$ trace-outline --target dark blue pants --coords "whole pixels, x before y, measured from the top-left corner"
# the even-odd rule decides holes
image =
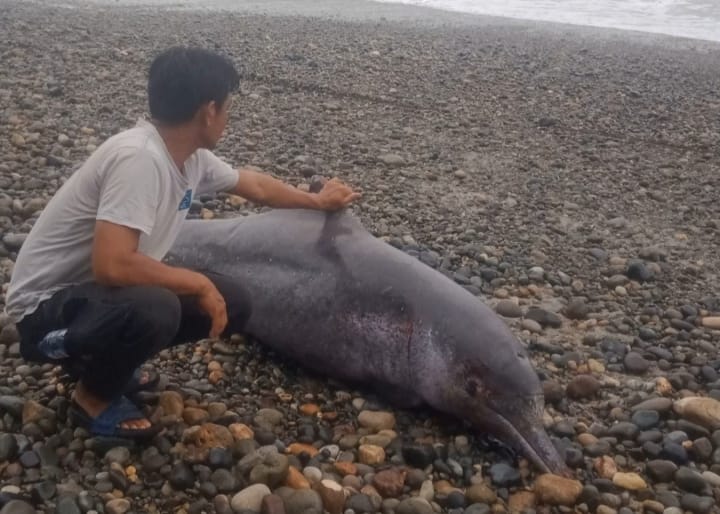
[[[68,328],[67,350],[70,356],[59,362],[73,377],[81,379],[88,389],[101,398],[110,400],[121,394],[136,368],[165,348],[198,340],[209,336],[211,320],[198,306],[195,297],[178,295],[165,288],[149,286],[111,287],[90,283],[85,283],[62,290],[40,304],[37,310],[18,323],[21,356],[29,361],[53,363],[38,350],[37,344],[49,331]],[[225,299],[228,312],[228,324],[222,336],[241,332],[250,314],[250,301],[242,285],[229,278],[207,273],[207,277],[212,281]]]

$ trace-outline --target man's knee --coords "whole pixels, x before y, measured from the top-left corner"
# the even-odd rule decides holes
[[[168,289],[160,287],[140,286],[135,293],[132,306],[132,314],[129,322],[135,334],[162,340],[159,344],[164,344],[173,338],[178,331],[181,319],[181,305],[178,296]]]

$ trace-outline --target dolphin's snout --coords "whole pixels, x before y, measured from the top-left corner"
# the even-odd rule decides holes
[[[539,395],[525,398],[512,398],[504,397],[488,406],[490,410],[479,423],[490,428],[529,459],[540,471],[567,477],[573,477],[572,472],[552,442],[542,423],[543,397]]]
[[[557,450],[544,429],[541,427],[533,427],[523,432],[518,432],[520,445],[524,447],[525,453],[536,466],[543,471],[551,473],[569,478],[573,477],[573,473],[567,465],[565,461]]]

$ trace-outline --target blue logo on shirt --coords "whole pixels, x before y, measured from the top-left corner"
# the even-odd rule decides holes
[[[177,210],[186,210],[190,208],[192,200],[192,190],[189,188],[186,192],[179,205],[179,209]]]

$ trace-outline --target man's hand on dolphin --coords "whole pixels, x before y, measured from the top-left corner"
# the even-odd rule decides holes
[[[336,177],[325,182],[323,187],[317,194],[317,196],[322,210],[338,210],[347,206],[354,201],[361,197],[361,193],[354,191],[348,186],[344,184]]]
[[[354,190],[336,178],[327,181],[321,191],[316,193],[301,190],[269,175],[252,169],[244,168],[239,171],[239,177],[236,185],[231,192],[247,199],[257,204],[277,208],[305,208],[318,210],[335,211],[346,207],[361,196],[360,192]]]

